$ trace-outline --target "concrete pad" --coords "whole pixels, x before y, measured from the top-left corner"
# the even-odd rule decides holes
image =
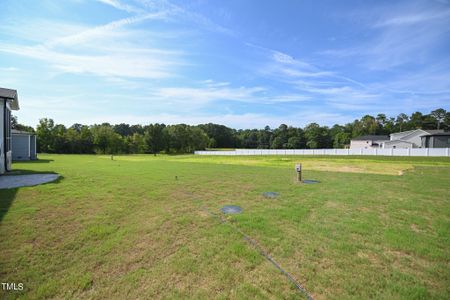
[[[269,198],[273,199],[278,197],[279,195],[279,193],[277,192],[264,192],[263,195],[265,198]]]
[[[59,178],[59,174],[32,174],[28,175],[14,175],[0,176],[0,189],[8,189],[29,186],[33,186],[54,181]]]
[[[303,180],[302,183],[307,184],[311,184],[320,183],[320,181],[314,180]]]
[[[242,212],[242,208],[238,206],[232,205],[227,205],[223,207],[222,206],[221,211],[225,214],[237,214]]]

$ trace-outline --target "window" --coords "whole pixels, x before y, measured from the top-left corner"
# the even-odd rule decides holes
[[[447,143],[448,144],[450,145],[450,138],[448,138]]]

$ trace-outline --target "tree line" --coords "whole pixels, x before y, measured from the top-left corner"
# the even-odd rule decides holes
[[[277,128],[273,129],[267,126],[263,129],[253,129],[237,130],[222,125],[210,123],[193,126],[184,124],[168,125],[163,124],[137,125],[122,124],[112,125],[108,123],[91,125],[75,124],[69,127],[59,124],[55,124],[52,119],[42,118],[35,129],[18,123],[17,118],[13,117],[12,124],[14,129],[36,133],[37,139],[38,152],[50,153],[101,154],[112,154],[161,153],[187,153],[208,148],[239,148],[262,149],[306,149],[329,148],[343,148],[349,145],[351,138],[366,135],[387,135],[391,133],[415,129],[450,129],[450,113],[443,109],[437,109],[428,114],[417,112],[407,115],[402,113],[395,117],[387,117],[384,113],[376,116],[367,115],[344,125],[322,126],[316,123],[309,124],[303,128],[290,126],[282,124]]]

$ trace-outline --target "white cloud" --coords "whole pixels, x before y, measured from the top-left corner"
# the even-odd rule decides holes
[[[225,100],[249,102],[258,102],[258,95],[267,89],[260,87],[253,87],[249,88],[243,87],[238,88],[222,87],[209,87],[202,88],[182,87],[177,87],[161,88],[156,91],[156,96],[167,100],[188,102],[193,103],[206,103],[219,100]]]
[[[345,18],[352,18],[357,15],[364,20],[360,26],[365,26],[365,37],[362,42],[351,47],[321,51],[321,54],[337,59],[347,59],[353,64],[367,68],[373,71],[389,71],[413,65],[420,65],[425,66],[434,60],[438,58],[435,50],[445,45],[450,37],[450,9],[429,1],[422,2],[418,1],[408,1],[398,4],[392,4],[375,8],[369,13],[365,11],[354,12],[355,15],[346,15]]]
[[[167,13],[163,11],[155,13],[149,13],[117,20],[99,26],[89,27],[69,24],[62,27],[60,22],[53,23],[49,21],[38,23],[44,27],[39,29],[46,33],[42,43],[26,46],[15,44],[1,43],[0,52],[8,53],[44,61],[51,67],[60,72],[79,74],[87,74],[110,78],[164,78],[176,76],[175,69],[184,64],[181,58],[183,54],[179,51],[166,50],[161,47],[150,47],[142,43],[142,35],[126,28],[131,25],[150,20],[159,20],[167,18]],[[13,30],[21,38],[27,39],[30,35],[25,29],[20,27]],[[57,30],[47,29],[59,26],[63,29]],[[27,22],[21,26],[29,26]],[[154,39],[153,43],[158,40]]]
[[[450,17],[450,10],[447,9],[445,10],[417,11],[412,13],[401,14],[390,17],[385,17],[377,22],[373,25],[374,27],[397,26],[407,26],[414,25],[419,23],[428,22],[434,20],[442,19]]]
[[[142,13],[143,11],[143,10],[134,6],[128,4],[124,4],[121,2],[117,0],[96,0],[98,1],[105,4],[109,5],[117,9],[125,11],[129,13]]]
[[[150,50],[143,50],[144,53],[134,53],[134,55],[128,55],[125,53],[117,53],[113,50],[109,53],[97,55],[76,54],[67,54],[52,50],[42,46],[37,46],[31,47],[0,45],[0,52],[5,52],[36,59],[44,61],[50,64],[59,71],[78,74],[90,74],[107,77],[155,78],[161,78],[173,76],[170,70],[175,66],[181,64],[173,57],[171,53],[166,53],[166,60],[160,52],[159,55],[149,56]]]
[[[169,1],[165,0],[158,1],[150,0],[135,0],[143,6],[151,11],[163,11],[161,10],[169,11],[173,17],[172,21],[176,21],[180,19],[190,22],[190,23],[200,25],[200,29],[207,31],[211,31],[230,36],[234,37],[238,36],[236,32],[211,20],[211,19],[206,17],[202,14],[196,12],[191,9],[188,9],[181,5],[177,5]]]
[[[70,46],[83,44],[87,42],[91,42],[96,39],[100,38],[103,39],[106,37],[113,38],[117,38],[118,34],[117,35],[117,30],[123,27],[148,20],[159,20],[167,18],[167,12],[162,11],[157,13],[151,13],[125,18],[121,19],[99,26],[95,27],[70,35],[54,39],[44,44],[49,47],[60,46]],[[122,36],[126,36],[126,32],[124,35],[122,31]]]
[[[298,93],[272,93],[269,89],[260,86],[248,87],[233,87],[226,83],[217,83],[208,80],[204,87],[172,87],[158,88],[151,92],[150,98],[159,101],[163,101],[174,105],[184,103],[188,103],[190,106],[201,107],[209,103],[223,101],[233,101],[246,103],[265,104],[273,104],[285,102],[301,102],[308,101],[312,98],[306,95]]]

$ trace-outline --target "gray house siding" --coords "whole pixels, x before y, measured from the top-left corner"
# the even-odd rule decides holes
[[[23,133],[13,133],[12,144],[12,156],[13,160],[31,160],[36,159],[36,148],[35,146],[36,136],[31,134]]]
[[[27,135],[13,135],[12,144],[12,154],[13,160],[29,160],[30,158],[29,151],[29,136]]]
[[[430,138],[432,138],[432,142],[433,148],[445,148],[450,147],[450,135],[446,136],[443,135],[439,136],[434,136]]]
[[[450,134],[447,135],[443,134],[441,135],[435,135],[423,136],[422,139],[422,147],[427,148],[450,148]]]
[[[32,160],[36,160],[37,158],[37,151],[36,146],[37,144],[36,135],[31,135],[30,138],[31,146],[30,144],[31,154],[30,159]]]
[[[0,174],[6,173],[5,172],[5,163],[4,142],[4,128],[5,124],[4,115],[4,101],[6,100],[0,99]]]
[[[0,174],[4,173],[11,170],[12,158],[11,143],[12,139],[11,134],[11,110],[19,110],[19,106],[17,94],[16,90],[0,88],[0,152]]]

